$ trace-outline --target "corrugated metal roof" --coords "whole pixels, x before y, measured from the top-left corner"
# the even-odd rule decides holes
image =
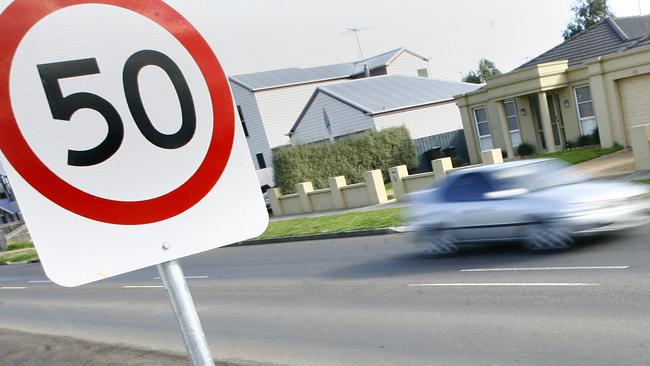
[[[476,90],[481,85],[460,82],[399,75],[390,75],[356,80],[338,84],[323,86],[317,88],[333,97],[353,103],[369,113],[378,113],[413,106],[451,100],[456,95]]]
[[[650,15],[620,18],[611,17],[604,20],[590,28],[582,32],[544,53],[521,65],[518,69],[553,61],[568,60],[569,66],[577,65],[595,57],[626,51],[643,45],[639,38],[647,37],[650,33]]]
[[[479,88],[482,84],[475,84],[400,75],[391,75],[359,79],[342,83],[318,87],[305,107],[290,132],[295,130],[318,93],[324,93],[369,114],[376,114],[423,105],[452,100],[457,95],[473,91]]]
[[[297,68],[297,67],[253,73],[231,76],[230,80],[243,86],[250,90],[258,90],[283,86],[300,84],[325,80],[350,77],[364,72],[364,64],[368,65],[369,69],[373,69],[384,66],[397,55],[405,50],[404,48],[398,48],[360,61],[305,68]]]
[[[354,63],[344,63],[308,68],[291,68],[231,76],[231,80],[251,90],[256,90],[288,85],[299,84],[316,81],[349,77],[354,69]]]

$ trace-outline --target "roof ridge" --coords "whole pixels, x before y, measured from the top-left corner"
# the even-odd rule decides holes
[[[350,79],[350,80],[338,83],[326,85],[321,85],[316,88],[325,90],[328,90],[324,88],[333,87],[355,83],[372,80],[383,79],[383,78],[400,76],[407,76],[405,75],[390,75],[386,74],[384,75],[380,75],[376,76],[359,78],[355,79]]]
[[[352,62],[355,66],[356,65],[360,63],[365,62],[371,59],[386,55],[397,51],[405,50],[405,47],[401,47],[394,49],[372,56],[366,58],[358,61],[354,61]]]
[[[615,18],[611,17],[607,17],[605,20],[607,23],[614,31],[623,41],[627,41],[631,39],[616,22]]]

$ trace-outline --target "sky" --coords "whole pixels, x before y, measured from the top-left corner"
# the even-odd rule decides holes
[[[562,41],[561,33],[572,16],[570,9],[573,0],[384,0],[333,0],[323,1],[301,0],[239,0],[224,2],[210,2],[206,10],[213,11],[214,28],[220,36],[212,39],[226,73],[232,75],[290,67],[307,67],[359,60],[358,48],[353,34],[344,32],[349,27],[364,28],[359,35],[364,56],[370,56],[403,46],[422,55],[430,58],[431,76],[443,79],[458,80],[469,71],[475,69],[480,58],[489,58],[503,72],[511,70]],[[650,14],[650,0],[610,0],[610,6],[617,16],[639,15],[639,4],[643,14]]]

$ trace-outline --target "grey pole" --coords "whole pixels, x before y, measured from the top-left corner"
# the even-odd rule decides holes
[[[192,366],[214,366],[214,362],[203,330],[190,292],[181,267],[177,260],[171,260],[157,265],[160,277],[169,294],[170,300],[177,319],[183,340]]]

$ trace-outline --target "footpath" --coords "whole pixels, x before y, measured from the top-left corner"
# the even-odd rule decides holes
[[[169,366],[190,365],[186,355],[167,352],[159,350],[147,350],[134,348],[123,345],[113,345],[90,342],[68,337],[34,334],[0,328],[0,365],[5,366],[124,366]],[[250,363],[241,361],[236,363],[224,362],[217,362],[215,366],[264,366],[258,363]]]

